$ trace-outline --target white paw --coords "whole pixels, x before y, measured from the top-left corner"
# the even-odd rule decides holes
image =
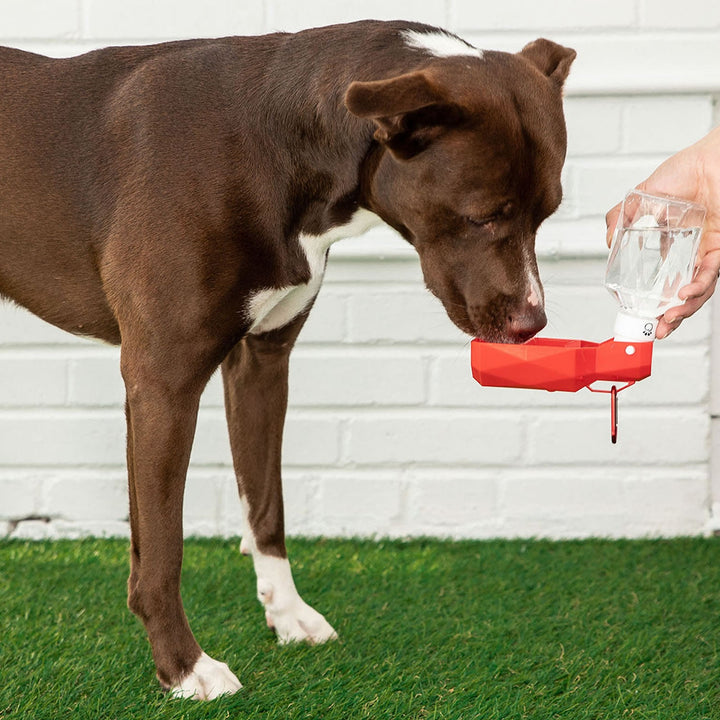
[[[170,694],[174,697],[201,700],[211,700],[225,694],[233,694],[243,687],[236,677],[229,669],[227,664],[214,660],[203,652],[190,673],[177,685],[170,688]]]
[[[311,644],[319,644],[339,638],[337,633],[321,614],[305,603],[296,591],[284,592],[280,589],[276,589],[269,581],[259,580],[258,585],[258,596],[266,611],[266,621],[269,627],[275,630],[280,644],[306,641]]]

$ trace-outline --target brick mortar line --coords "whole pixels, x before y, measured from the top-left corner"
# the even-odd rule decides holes
[[[563,463],[530,465],[482,465],[478,463],[467,463],[460,465],[408,463],[390,466],[382,473],[377,470],[385,464],[357,464],[350,461],[343,464],[313,465],[283,465],[283,479],[296,483],[303,481],[310,485],[327,479],[350,480],[368,477],[382,481],[394,481],[407,482],[410,486],[426,479],[437,479],[435,473],[440,469],[444,473],[441,480],[491,480],[498,483],[521,478],[553,481],[559,472],[564,480],[581,470],[584,478],[603,479],[607,477],[607,468],[595,469],[584,464]],[[0,466],[0,482],[17,481],[44,486],[48,483],[60,484],[67,480],[92,483],[99,479],[123,482],[127,479],[127,469],[122,465],[74,466],[48,466],[32,465]],[[663,462],[655,466],[640,465],[626,461],[612,464],[613,471],[631,474],[631,479],[624,477],[624,482],[644,481],[650,476],[668,479],[677,477],[677,469],[683,469],[701,479],[707,471],[707,462],[692,461],[670,466]],[[212,479],[226,482],[231,489],[235,480],[232,465],[200,465],[192,464],[188,473],[188,482],[202,482]]]
[[[337,466],[289,465],[284,468],[284,479],[296,486],[301,483],[313,487],[318,483],[378,478],[384,482],[400,481],[411,488],[433,479],[443,482],[459,481],[472,483],[476,481],[489,482],[498,486],[519,480],[536,482],[554,486],[556,478],[566,481],[581,473],[583,479],[590,478],[602,483],[608,475],[588,475],[587,465],[564,463],[530,465],[463,463],[451,466],[428,463],[404,463],[384,462],[362,464],[346,463]],[[615,473],[622,473],[625,477],[621,482],[651,482],[656,479],[689,482],[703,481],[707,473],[708,464],[693,462],[647,464],[640,467],[623,462],[609,462],[605,464]],[[63,485],[69,480],[91,485],[101,479],[121,482],[125,479],[118,467],[116,472],[86,473],[84,477],[72,476],[73,466],[33,467],[22,466],[17,468],[17,479],[7,466],[1,469],[0,486],[5,482],[20,480],[42,484]],[[218,471],[230,470],[230,465],[223,466],[191,465],[188,476],[190,485],[212,478],[231,484],[232,478]],[[32,480],[21,477],[29,473],[39,476]],[[225,488],[212,491],[223,496]],[[627,480],[628,473],[637,475]],[[680,471],[684,477],[677,476]]]
[[[445,345],[405,342],[396,344],[352,342],[322,342],[314,343],[301,340],[291,356],[290,363],[292,368],[294,359],[327,361],[344,360],[351,362],[366,360],[378,362],[385,360],[403,360],[434,364],[446,361],[466,362],[469,376],[471,357],[469,342],[465,345],[449,343]],[[0,345],[0,361],[50,361],[58,364],[100,360],[105,360],[109,363],[117,359],[110,356],[87,354],[67,355],[53,346],[41,346],[31,353],[24,349],[17,352],[15,348]],[[692,354],[694,360],[702,359],[708,353],[707,340],[689,340],[673,339],[671,343],[656,351],[654,360],[677,360]],[[43,384],[43,377],[36,372],[37,384]],[[30,368],[25,376],[33,376],[34,371]],[[117,378],[121,379],[118,360],[117,367]],[[606,333],[609,337],[613,333],[610,327]],[[549,334],[542,337],[557,337],[557,334]],[[0,407],[3,392],[0,387]]]
[[[380,419],[385,418],[392,420],[415,417],[420,408],[425,419],[439,419],[450,416],[462,419],[476,419],[483,416],[507,419],[529,415],[550,414],[564,418],[576,416],[581,409],[583,416],[606,414],[607,407],[583,402],[581,406],[536,404],[506,406],[483,404],[479,401],[477,405],[442,405],[419,402],[415,404],[389,405],[368,403],[335,405],[291,405],[288,412],[288,420],[318,420],[332,414],[338,420],[352,420],[356,417]],[[73,416],[77,419],[103,419],[107,420],[124,419],[124,408],[121,404],[111,405],[80,405],[0,406],[0,420],[37,420],[45,416],[48,420],[67,419]],[[701,403],[624,405],[623,412],[634,415],[643,415],[649,412],[656,415],[676,414],[708,415],[707,401]],[[220,405],[202,405],[200,412],[206,419],[225,420],[224,408]]]

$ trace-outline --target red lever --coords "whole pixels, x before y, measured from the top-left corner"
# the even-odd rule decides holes
[[[615,384],[609,389],[592,388],[594,387],[588,385],[588,389],[592,392],[610,394],[611,398],[611,440],[614,445],[617,441],[618,413],[618,405],[617,394],[621,391],[629,387],[634,384],[633,380],[618,388]]]

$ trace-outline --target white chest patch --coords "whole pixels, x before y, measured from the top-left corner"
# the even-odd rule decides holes
[[[468,56],[482,59],[482,51],[470,45],[458,37],[441,32],[434,32],[426,33],[415,31],[407,31],[403,33],[404,42],[410,47],[424,51],[436,57],[446,58],[456,56]]]
[[[317,295],[324,275],[327,251],[332,244],[341,239],[360,235],[381,222],[380,217],[369,211],[362,209],[356,211],[349,222],[344,225],[334,227],[322,235],[317,236],[301,234],[298,240],[305,254],[311,276],[307,283],[290,287],[262,289],[252,294],[247,303],[246,312],[251,322],[250,333],[259,334],[283,327],[304,310]]]

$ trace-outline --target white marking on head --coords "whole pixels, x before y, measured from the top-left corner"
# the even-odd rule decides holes
[[[535,272],[530,268],[527,273],[527,279],[530,290],[527,299],[528,304],[534,307],[543,306],[543,298],[541,286],[538,278]]]
[[[535,307],[539,306],[541,302],[538,294],[536,290],[536,282],[534,278],[530,278],[531,284],[531,288],[530,293],[527,299],[528,302],[531,306]]]
[[[412,31],[404,31],[402,35],[406,45],[412,48],[424,51],[437,57],[446,58],[456,56],[468,56],[482,58],[482,51],[472,46],[457,36],[441,31],[426,32]]]
[[[524,267],[528,291],[527,303],[534,307],[540,307],[544,306],[542,285],[539,278],[535,259],[534,252],[531,248],[525,248],[523,252]]]

